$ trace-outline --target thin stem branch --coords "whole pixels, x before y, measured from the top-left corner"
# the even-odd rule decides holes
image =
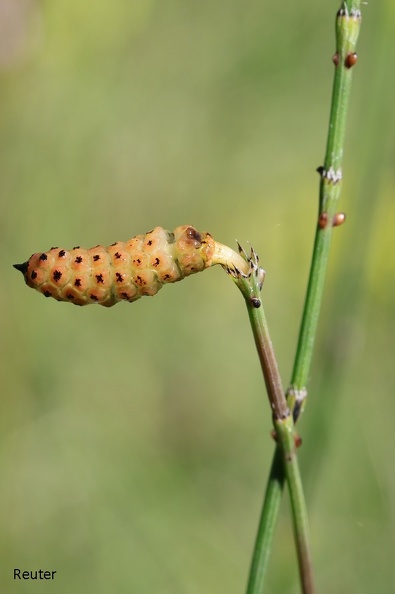
[[[298,464],[296,452],[297,442],[295,439],[294,426],[292,415],[284,419],[278,419],[274,421],[277,438],[285,460],[283,467],[286,476],[292,511],[294,535],[299,566],[299,570],[302,590],[304,594],[311,594],[315,592],[313,577],[312,561],[310,549],[310,542],[307,511],[300,472]]]
[[[361,21],[359,7],[360,1],[344,2],[336,17],[336,52],[333,58],[335,69],[328,136],[324,166],[319,168],[320,177],[319,208],[317,226],[308,286],[291,382],[290,402],[296,420],[304,407],[307,381],[309,376],[321,304],[333,231],[334,227],[339,226],[346,219],[342,213],[336,213],[342,185],[342,168],[346,118],[352,79],[352,68],[358,59],[355,52]],[[302,398],[297,397],[302,391]]]
[[[256,307],[247,300],[247,309],[263,374],[274,418],[286,418],[291,414],[287,404],[277,363],[262,306]]]
[[[248,260],[250,265],[250,272],[246,274],[235,268],[227,270],[234,277],[245,299],[249,317],[273,415],[273,421],[276,438],[279,444],[279,465],[283,470],[288,485],[291,503],[295,541],[297,552],[302,589],[304,594],[314,594],[312,562],[310,549],[307,513],[296,451],[299,439],[295,436],[293,417],[285,397],[280,375],[260,297],[264,273],[258,265],[258,258],[253,250]],[[262,554],[267,560],[270,541],[273,535],[268,535],[265,529],[259,534],[259,541],[252,564],[247,594],[256,594],[262,588],[264,574],[260,560]],[[277,492],[277,498],[272,492],[269,499],[274,503],[274,507],[264,508],[261,526],[270,526],[274,534],[275,523],[272,519],[278,516],[278,509],[281,499],[281,491],[278,487],[278,478],[270,482],[270,488]]]
[[[271,550],[272,543],[276,527],[280,509],[282,491],[285,479],[285,474],[283,470],[282,456],[280,448],[276,447],[268,482],[266,487],[265,498],[258,529],[250,571],[249,579],[246,594],[257,594],[262,592]]]
[[[313,581],[312,559],[310,549],[307,512],[296,451],[297,439],[295,435],[293,418],[286,401],[274,352],[262,306],[257,307],[252,300],[246,300],[249,317],[266,384],[267,391],[273,412],[273,422],[278,442],[282,469],[287,481],[291,503],[295,542],[297,553],[303,594],[311,594],[315,592]],[[264,512],[267,517],[263,519],[265,526],[272,524],[272,516],[278,512],[281,499],[281,492],[278,488],[278,480],[270,482],[270,488],[275,491],[271,495],[271,502],[275,505]],[[250,583],[248,593],[256,594],[258,585],[253,578]],[[259,582],[262,573],[258,565],[256,578]],[[273,495],[278,497],[275,501]]]
[[[287,401],[296,422],[304,408],[307,394],[306,386],[309,377],[328,261],[333,229],[344,221],[345,215],[336,212],[341,190],[343,151],[346,117],[349,103],[352,69],[358,59],[355,52],[361,21],[360,5],[362,0],[344,0],[336,17],[336,52],[333,58],[335,69],[328,136],[324,166],[319,169],[320,176],[319,211],[309,279],[291,382],[287,395]],[[277,522],[285,475],[288,479],[287,468],[278,463],[281,457],[280,444],[275,452],[267,486],[256,541],[247,594],[262,594],[266,569],[272,540]],[[299,512],[294,509],[294,516]]]

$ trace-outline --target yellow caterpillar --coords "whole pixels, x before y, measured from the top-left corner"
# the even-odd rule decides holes
[[[192,274],[203,270],[215,264],[220,264],[227,268],[236,267],[244,273],[248,272],[249,266],[245,259],[231,249],[215,241],[209,233],[200,233],[190,225],[178,227],[172,232],[157,227],[143,235],[139,235],[126,242],[117,242],[108,247],[99,245],[88,250],[77,247],[70,250],[53,247],[49,251],[33,254],[27,262],[13,266],[23,273],[27,285],[37,290],[47,297],[52,297],[59,301],[67,301],[76,305],[98,304],[109,307],[123,300],[132,302],[145,295],[155,295],[164,284],[176,282]]]

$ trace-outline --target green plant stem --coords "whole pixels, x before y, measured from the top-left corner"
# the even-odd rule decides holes
[[[279,489],[279,469],[282,469],[287,481],[291,501],[294,532],[302,590],[304,594],[314,594],[312,563],[309,540],[308,522],[307,513],[296,451],[296,441],[293,418],[285,397],[280,375],[262,305],[258,297],[260,289],[253,272],[249,280],[239,280],[238,284],[245,297],[249,317],[266,385],[267,391],[273,414],[273,421],[276,437],[279,445],[276,463],[276,479],[269,482],[269,491],[268,500],[273,504],[263,508],[263,517],[261,523],[264,527],[269,526],[272,532],[269,536],[266,529],[260,533],[252,564],[247,594],[255,594],[262,587],[264,576],[264,568],[260,562],[261,555],[267,562],[270,542],[274,534],[275,520],[278,514],[281,497],[281,489]]]
[[[295,420],[304,408],[306,385],[309,377],[317,328],[332,237],[334,227],[337,226],[336,213],[342,185],[342,168],[346,118],[351,88],[353,63],[356,58],[355,50],[360,27],[359,1],[344,2],[336,18],[336,34],[337,46],[334,58],[335,70],[327,145],[323,168],[319,169],[320,174],[319,209],[317,226],[308,286],[291,382],[290,403],[295,412]],[[302,392],[302,400],[296,396]],[[293,397],[296,393],[295,402]]]
[[[341,189],[343,152],[346,116],[348,107],[351,84],[352,70],[356,57],[355,50],[361,22],[360,10],[361,0],[345,0],[336,16],[336,52],[334,57],[335,69],[328,136],[324,165],[319,171],[321,176],[319,198],[319,211],[309,279],[293,371],[287,400],[296,422],[304,408],[307,394],[306,387],[310,371],[328,261],[333,229],[342,219],[335,216]],[[261,517],[256,540],[247,594],[262,594],[266,567],[279,512],[284,480],[288,470],[279,464],[280,456],[280,444],[275,451],[265,495]]]
[[[258,308],[253,306],[250,300],[246,299],[248,313],[263,374],[274,418],[285,418],[290,416],[290,411],[285,398],[282,383],[267,324],[262,305]]]
[[[274,424],[280,448],[283,452],[284,460],[283,471],[284,469],[288,487],[292,511],[294,533],[302,591],[305,594],[311,594],[315,592],[313,577],[312,561],[310,549],[310,543],[307,511],[300,472],[297,459],[294,426],[292,415],[284,419],[275,419]]]
[[[265,499],[259,524],[251,566],[247,590],[247,594],[256,594],[263,591],[264,582],[271,551],[271,547],[276,527],[280,509],[282,491],[285,479],[285,474],[283,470],[282,456],[280,448],[276,447],[268,482],[266,488]]]

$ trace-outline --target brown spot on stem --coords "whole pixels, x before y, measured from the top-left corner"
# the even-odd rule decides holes
[[[338,66],[340,61],[339,54],[337,52],[333,55],[332,60],[333,62],[336,67]]]
[[[345,213],[341,212],[340,213],[336,213],[333,218],[333,223],[332,221],[333,227],[335,227],[342,225],[345,222],[346,218],[346,217]]]
[[[53,274],[53,278],[55,282],[59,281],[62,277],[62,273],[60,271],[56,270],[55,270]]]
[[[345,59],[345,66],[348,70],[349,69],[354,66],[357,62],[358,56],[357,58],[357,53],[353,52],[355,53],[348,53]]]
[[[318,221],[318,225],[320,229],[324,229],[327,227],[328,221],[328,214],[325,212],[324,212],[320,214]]]
[[[302,444],[302,438],[298,435],[296,434],[294,437],[294,443],[296,448],[299,448]]]
[[[63,258],[64,257],[66,253],[65,250],[63,250],[63,249],[59,251],[58,256],[59,257]]]

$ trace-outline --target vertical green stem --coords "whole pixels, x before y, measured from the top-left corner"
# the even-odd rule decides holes
[[[282,456],[280,448],[276,447],[265,494],[265,499],[258,528],[246,594],[256,594],[263,591],[265,577],[270,556],[271,547],[276,527],[280,509],[282,491],[285,479],[285,474],[283,470]]]
[[[288,485],[291,503],[295,542],[298,558],[300,578],[304,594],[314,594],[312,563],[309,541],[308,521],[303,489],[296,452],[298,442],[294,432],[294,421],[285,397],[280,375],[260,297],[261,283],[257,257],[253,251],[250,261],[250,272],[247,276],[234,269],[233,275],[245,298],[249,317],[273,415],[273,423],[279,447],[276,459],[276,479],[270,482],[269,489],[274,491],[268,496],[274,505],[264,507],[262,522],[264,526],[269,526],[272,531],[270,535],[264,529],[259,535],[253,560],[247,593],[254,594],[263,586],[264,572],[260,558],[268,559],[269,545],[274,532],[275,519],[278,515],[281,493],[279,486],[280,468],[282,469]]]
[[[314,346],[326,274],[333,229],[344,221],[344,215],[336,213],[341,190],[343,153],[346,118],[351,87],[352,69],[358,59],[355,52],[361,21],[360,6],[362,0],[344,0],[336,16],[336,52],[333,58],[335,69],[329,127],[325,158],[323,167],[319,168],[320,182],[318,218],[309,279],[290,388],[287,393],[289,405],[296,422],[304,408],[307,394],[306,386],[310,372]],[[289,465],[280,465],[280,443],[276,449],[267,486],[249,579],[247,594],[263,594],[264,577],[280,507],[280,503],[285,475],[289,484]],[[294,516],[300,513],[296,495],[292,499]],[[298,552],[299,557],[301,548],[299,543]],[[307,586],[302,577],[303,587]],[[292,484],[298,484],[296,478]]]
[[[296,445],[292,415],[284,419],[275,420],[274,424],[280,448],[283,450],[284,462],[283,467],[287,481],[292,511],[293,525],[296,548],[298,559],[301,584],[301,589],[304,594],[315,592],[313,579],[312,562],[310,548],[310,541],[307,517],[307,513],[301,477],[298,464],[296,452]]]
[[[359,8],[360,1],[344,2],[336,17],[336,52],[333,58],[335,70],[329,128],[324,166],[320,168],[319,212],[309,280],[291,383],[290,401],[296,420],[302,410],[306,386],[310,371],[316,334],[333,231],[334,228],[343,222],[344,217],[336,214],[339,199],[341,191],[343,154],[347,109],[349,102],[352,78],[352,68],[358,59],[355,52],[361,19]],[[302,392],[302,398],[297,397]],[[293,398],[296,394],[295,403]]]
[[[253,334],[264,377],[268,395],[273,413],[273,417],[282,419],[290,416],[290,411],[285,398],[281,378],[268,329],[266,319],[261,305],[257,308],[252,305],[248,300],[246,300],[248,313]]]

